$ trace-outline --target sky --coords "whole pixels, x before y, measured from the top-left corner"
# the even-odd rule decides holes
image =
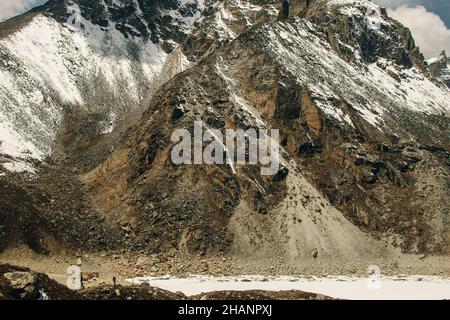
[[[0,21],[2,21],[23,13],[27,11],[35,6],[40,5],[46,2],[48,0],[0,0]]]
[[[389,14],[394,18],[398,20],[411,29],[418,45],[427,58],[437,56],[443,48],[450,54],[450,0],[371,0],[374,2],[389,9]],[[43,4],[47,0],[0,0],[0,22],[14,16],[25,12],[35,6]]]

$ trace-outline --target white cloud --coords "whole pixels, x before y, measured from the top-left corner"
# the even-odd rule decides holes
[[[10,18],[17,15],[21,14],[25,12],[34,6],[38,3],[42,3],[44,1],[40,0],[0,0],[0,21],[2,21]]]
[[[426,8],[422,6],[410,7],[404,5],[394,9],[389,9],[389,15],[403,24],[410,29],[416,41],[416,43],[427,58],[434,57],[438,55],[443,49],[450,53],[450,29],[448,29],[442,19],[437,15],[426,10]]]

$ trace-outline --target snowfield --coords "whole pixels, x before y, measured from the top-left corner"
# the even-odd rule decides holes
[[[174,292],[182,292],[188,296],[217,291],[237,291],[258,290],[279,291],[298,290],[306,292],[322,294],[333,298],[355,300],[439,300],[450,299],[450,279],[435,277],[414,276],[402,277],[381,277],[377,279],[347,277],[343,276],[322,278],[316,277],[272,277],[252,276],[230,277],[212,277],[193,275],[187,278],[157,277],[147,277],[128,279],[127,281],[133,284],[141,284],[148,283],[152,286]]]
[[[5,167],[11,171],[33,171],[32,166],[25,163],[31,159],[41,160],[51,154],[55,140],[59,132],[66,110],[74,107],[80,107],[89,112],[99,112],[108,114],[107,118],[120,120],[135,112],[141,111],[143,102],[148,100],[150,94],[157,89],[161,72],[165,68],[177,73],[187,67],[187,63],[179,51],[180,59],[170,59],[172,55],[164,52],[159,45],[140,39],[127,39],[115,28],[105,31],[83,18],[77,5],[73,5],[69,10],[72,14],[65,25],[43,15],[38,15],[25,27],[0,40],[0,55],[3,59],[0,63],[0,126],[1,134],[0,155],[9,156],[16,159],[3,159]],[[111,131],[115,123],[107,125],[103,132]],[[166,66],[168,60],[173,64],[180,63],[180,66]]]

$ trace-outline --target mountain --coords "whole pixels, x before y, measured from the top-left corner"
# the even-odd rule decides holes
[[[438,78],[442,80],[449,88],[450,86],[450,58],[448,58],[445,51],[442,51],[438,58],[433,58],[427,61],[430,69],[433,75]]]
[[[410,253],[450,254],[449,149],[450,91],[431,74],[408,29],[389,17],[385,11],[367,0],[215,1],[77,1],[54,1],[0,25],[2,145],[5,201],[0,208],[13,216],[0,222],[4,235],[0,239],[0,247],[21,240],[37,250],[49,251],[54,242],[86,250],[122,250],[168,255],[175,252],[206,255],[227,254],[245,261],[267,262],[267,257],[294,264],[320,257],[341,265],[361,259],[396,257],[398,249]],[[192,133],[195,121],[202,121],[207,128],[256,128],[279,129],[281,137],[281,168],[275,176],[264,176],[256,165],[174,165],[170,158],[174,144],[170,138],[175,129],[185,128]],[[15,222],[34,231],[30,237],[21,229],[8,230]],[[34,172],[33,178],[13,171]]]
[[[1,24],[0,42],[1,66],[0,104],[2,143],[0,151],[5,156],[4,165],[7,169],[16,171],[33,170],[28,160],[43,160],[54,151],[57,137],[63,127],[64,119],[71,118],[75,120],[89,118],[89,123],[74,123],[76,127],[67,129],[85,132],[75,139],[84,140],[111,132],[123,122],[139,116],[153,93],[163,83],[198,59],[201,53],[216,42],[223,41],[255,22],[263,21],[278,13],[271,5],[266,8],[230,1],[231,4],[212,3],[207,8],[203,1],[76,1],[52,0],[46,4],[24,15]],[[186,42],[187,50],[180,50],[180,44],[194,32],[195,24],[209,23],[208,31],[191,37],[206,37],[197,43]],[[238,11],[235,20],[230,23],[230,29],[223,21],[232,10]]]

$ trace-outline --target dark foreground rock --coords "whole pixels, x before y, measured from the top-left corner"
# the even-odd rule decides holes
[[[197,300],[329,300],[332,298],[319,294],[309,293],[305,292],[292,290],[293,291],[271,291],[252,290],[248,291],[222,291],[206,293],[191,297],[192,299]]]
[[[188,298],[182,293],[174,293],[157,288],[152,287],[147,284],[139,286],[107,286],[90,288],[82,291],[83,299],[90,300],[184,300]]]
[[[36,273],[26,268],[9,265],[0,265],[0,300],[79,300],[84,298],[82,294],[71,290],[51,279],[47,275],[40,273]]]

